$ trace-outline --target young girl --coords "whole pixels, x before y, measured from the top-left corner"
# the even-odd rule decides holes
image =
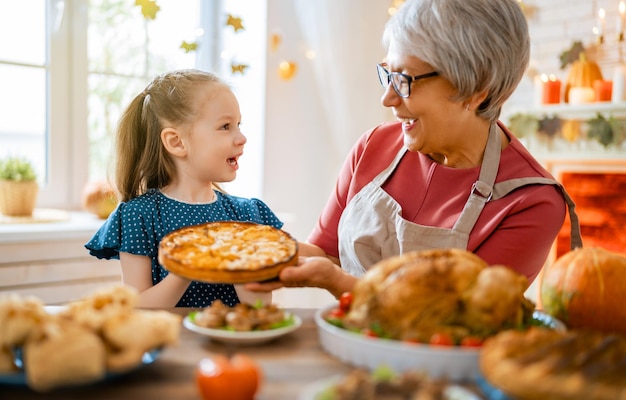
[[[208,307],[216,298],[231,306],[241,301],[249,302],[262,295],[248,292],[245,301],[243,287],[236,288],[231,284],[210,284],[189,280],[168,272],[159,265],[157,255],[160,240],[171,231],[186,226],[221,220],[251,221],[280,228],[284,225],[263,201],[256,199],[246,199],[225,194],[215,183],[235,180],[239,160],[247,140],[240,129],[241,116],[238,101],[229,87],[213,74],[196,70],[180,70],[161,75],[133,100],[123,114],[117,132],[116,184],[121,203],[89,242],[85,246],[94,257],[109,259],[120,259],[123,282],[138,289],[140,293],[138,307]],[[272,299],[264,294],[263,301],[267,303]]]

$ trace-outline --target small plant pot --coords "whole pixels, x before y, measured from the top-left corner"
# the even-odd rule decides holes
[[[27,182],[0,180],[0,213],[1,213],[7,216],[31,216],[35,208],[39,188],[36,181],[31,181]]]

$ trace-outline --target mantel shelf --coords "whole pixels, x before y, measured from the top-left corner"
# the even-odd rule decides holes
[[[530,114],[538,116],[557,116],[566,119],[576,119],[585,120],[593,118],[599,113],[605,116],[612,116],[616,118],[626,118],[626,102],[615,103],[611,102],[599,102],[579,105],[572,105],[564,103],[562,104],[545,105],[529,107],[516,107],[512,109],[509,115],[520,113]]]

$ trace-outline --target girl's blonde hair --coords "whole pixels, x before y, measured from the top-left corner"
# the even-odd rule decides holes
[[[203,84],[225,84],[221,79],[212,73],[191,69],[186,69],[169,72],[156,77],[143,91],[133,99],[122,115],[117,128],[115,181],[120,201],[127,201],[144,193],[149,189],[162,187],[170,183],[176,172],[173,160],[161,142],[161,132],[166,124],[181,125],[191,121],[196,111],[195,95]]]

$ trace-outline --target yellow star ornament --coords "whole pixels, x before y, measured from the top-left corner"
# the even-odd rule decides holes
[[[135,5],[141,7],[141,12],[145,19],[150,19],[154,20],[157,13],[160,9],[155,0],[135,0]]]
[[[192,52],[197,50],[198,46],[197,42],[187,43],[189,42],[183,41],[179,48],[183,49],[186,53]]]
[[[231,68],[232,74],[239,73],[243,75],[245,71],[245,69],[249,67],[248,65],[242,64],[231,64]]]
[[[241,18],[236,17],[232,16],[234,15],[228,14],[228,18],[226,24],[226,26],[232,26],[235,32],[239,32],[237,31],[246,29],[243,27]]]

